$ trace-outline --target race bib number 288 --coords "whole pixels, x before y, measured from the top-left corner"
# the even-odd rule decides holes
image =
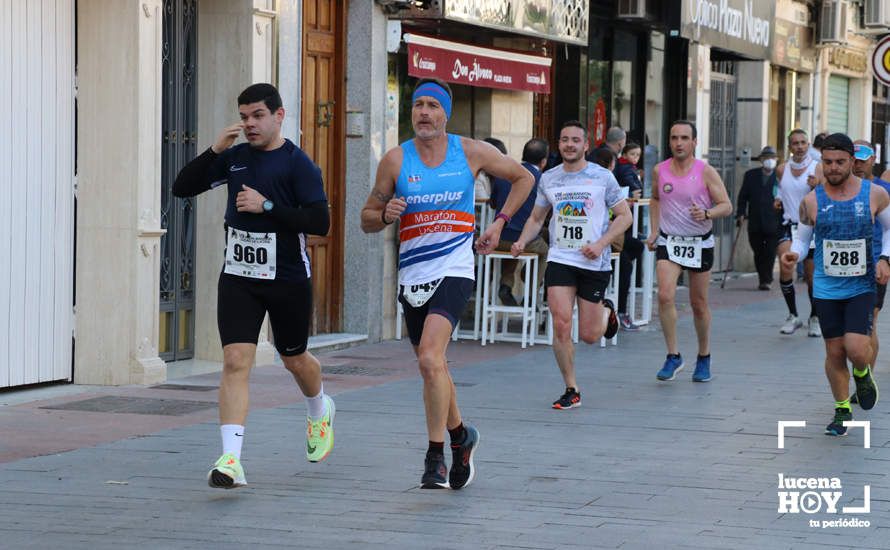
[[[834,240],[824,239],[823,244],[823,270],[826,275],[838,277],[852,277],[865,275],[867,271],[866,239],[846,240]]]

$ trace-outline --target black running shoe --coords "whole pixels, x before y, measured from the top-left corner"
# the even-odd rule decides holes
[[[853,419],[851,411],[846,408],[836,408],[834,419],[826,428],[825,432],[827,435],[840,436],[845,436],[847,433],[847,427],[843,425],[843,421],[849,421]]]
[[[870,366],[866,375],[862,377],[853,376],[856,388],[856,396],[859,406],[864,410],[872,409],[879,399],[878,388],[874,380]]]
[[[553,403],[552,408],[557,409],[568,409],[581,406],[581,394],[574,389],[576,388],[567,388],[565,393],[556,401]]]
[[[444,459],[444,454],[431,452],[427,452],[425,460],[425,468],[421,483],[421,489],[440,489],[449,487],[447,477],[447,470]]]
[[[466,433],[463,443],[459,445],[451,445],[453,456],[452,464],[449,476],[450,488],[456,490],[463,488],[471,484],[475,477],[476,471],[473,460],[475,452],[479,448],[480,436],[479,431],[474,427],[465,423],[464,425]]]
[[[606,329],[604,335],[605,339],[611,339],[617,334],[620,325],[618,317],[615,310],[614,304],[609,299],[603,299],[603,305],[609,310],[609,314]]]

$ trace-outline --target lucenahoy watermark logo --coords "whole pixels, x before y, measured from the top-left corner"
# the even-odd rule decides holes
[[[864,485],[862,493],[863,506],[837,506],[844,494],[842,481],[837,477],[797,477],[778,472],[778,505],[777,512],[781,514],[818,514],[870,514],[870,485]],[[835,519],[809,519],[809,526],[819,528],[870,528],[870,521],[854,517],[844,517]],[[807,425],[805,421],[778,421],[778,449],[784,449],[784,430],[789,427],[803,428]],[[860,427],[864,429],[863,448],[870,448],[870,421],[847,421],[843,424],[849,428]]]

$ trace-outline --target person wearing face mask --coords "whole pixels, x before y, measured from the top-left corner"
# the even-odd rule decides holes
[[[764,146],[758,158],[763,166],[747,171],[744,176],[743,184],[738,197],[736,223],[740,228],[743,222],[747,221],[747,232],[750,245],[752,249],[759,280],[759,290],[769,290],[773,279],[773,274],[780,222],[780,215],[774,207],[774,198],[777,181],[776,175],[777,157],[776,150],[770,146]]]

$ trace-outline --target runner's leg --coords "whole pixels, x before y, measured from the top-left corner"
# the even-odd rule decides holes
[[[690,301],[694,318],[694,322],[698,343],[698,352],[699,356],[705,356],[709,355],[709,341],[711,318],[711,313],[708,304],[708,293],[710,281],[710,271],[702,272],[694,272],[690,271],[688,274],[690,283]]]
[[[578,390],[574,367],[574,346],[572,340],[572,320],[577,288],[573,286],[551,286],[547,288],[548,304],[553,320],[554,332],[553,349],[557,364],[563,377],[566,388],[574,388]]]
[[[682,271],[680,266],[668,260],[658,260],[656,266],[658,289],[658,295],[659,317],[668,354],[674,355],[679,354],[676,333],[677,314],[675,300],[677,281]]]
[[[447,425],[456,426],[461,422],[460,412],[457,406],[455,389],[447,368],[446,349],[451,337],[452,327],[451,321],[441,314],[429,313],[426,317],[420,342],[416,349],[420,371],[424,384],[423,393],[429,441],[436,442],[444,442],[444,434]]]

